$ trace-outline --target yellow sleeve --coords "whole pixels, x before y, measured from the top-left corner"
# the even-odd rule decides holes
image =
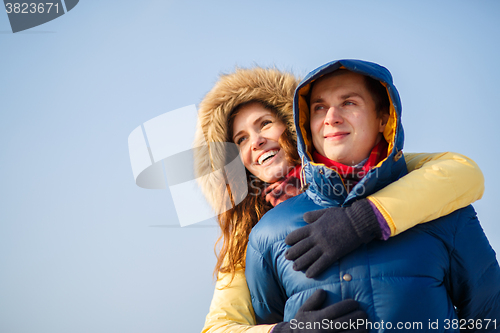
[[[466,156],[450,152],[444,153],[413,153],[404,155],[409,173],[405,176],[367,198],[377,207],[388,223],[391,230],[391,236],[396,235],[420,223],[428,222],[451,213],[472,203],[482,197],[484,190],[484,177],[477,164]]]
[[[238,269],[232,282],[228,285],[231,280],[231,274],[227,273],[219,273],[215,288],[214,294],[202,333],[221,333],[225,332],[238,333],[242,332],[253,333],[268,333],[274,325],[256,325],[255,317],[251,301],[250,295],[245,276],[244,269]]]

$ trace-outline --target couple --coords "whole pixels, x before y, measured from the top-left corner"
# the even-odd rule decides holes
[[[199,105],[200,130],[197,141],[235,142],[247,172],[248,196],[236,207],[219,215],[218,220],[222,231],[215,272],[218,276],[215,292],[203,332],[299,332],[349,331],[354,327],[342,325],[358,320],[366,324],[353,331],[396,329],[397,323],[421,323],[420,331],[458,331],[453,324],[464,318],[472,331],[479,327],[478,321],[492,321],[486,331],[494,331],[500,324],[500,268],[470,204],[482,196],[483,182],[481,173],[472,161],[456,154],[402,154],[403,136],[400,99],[389,72],[376,64],[353,60],[342,60],[329,63],[313,71],[300,83],[291,75],[272,69],[238,70],[222,77]],[[205,174],[226,157],[223,150],[213,150],[196,156],[198,174]],[[221,208],[224,190],[206,178],[201,188],[216,211]],[[314,325],[325,319],[336,326]],[[382,322],[393,326],[380,326]]]

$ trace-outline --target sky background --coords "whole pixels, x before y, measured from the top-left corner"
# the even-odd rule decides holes
[[[500,180],[494,171],[498,166],[500,73],[500,2],[495,0],[463,1],[359,1],[164,1],[82,0],[72,11],[51,22],[13,35],[5,12],[0,17],[0,333],[200,332],[213,294],[214,245],[219,230],[208,223],[198,227],[180,228],[169,190],[146,190],[135,185],[128,153],[127,136],[139,125],[169,111],[200,102],[216,81],[219,74],[233,71],[236,66],[274,66],[301,76],[329,61],[342,58],[356,58],[376,62],[390,69],[402,99],[407,152],[457,151],[474,159],[485,174],[486,192],[475,206],[484,229],[494,249],[500,252],[500,227],[498,210]]]

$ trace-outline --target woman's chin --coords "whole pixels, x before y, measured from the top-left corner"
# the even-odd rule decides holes
[[[259,176],[254,173],[258,178],[267,183],[273,183],[281,179],[286,176],[293,166],[289,165],[288,161],[278,154],[273,160],[269,161],[269,164],[260,166],[261,170],[258,170]]]
[[[261,179],[265,182],[270,184],[274,183],[280,179],[279,177],[269,176],[270,177],[265,177],[265,179]]]
[[[281,179],[285,176],[286,176],[286,169],[285,169],[281,167],[276,167],[271,169],[266,170],[265,174],[262,176],[266,179],[262,179],[262,180],[268,183],[273,183]]]

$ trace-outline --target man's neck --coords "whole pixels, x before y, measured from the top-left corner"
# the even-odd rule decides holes
[[[378,142],[377,144],[372,150],[370,154],[367,158],[356,165],[352,166],[345,165],[335,161],[331,160],[315,151],[313,154],[313,158],[316,163],[321,163],[337,172],[342,178],[348,192],[366,175],[366,173],[376,166],[381,161],[387,157],[388,143],[383,139]]]

